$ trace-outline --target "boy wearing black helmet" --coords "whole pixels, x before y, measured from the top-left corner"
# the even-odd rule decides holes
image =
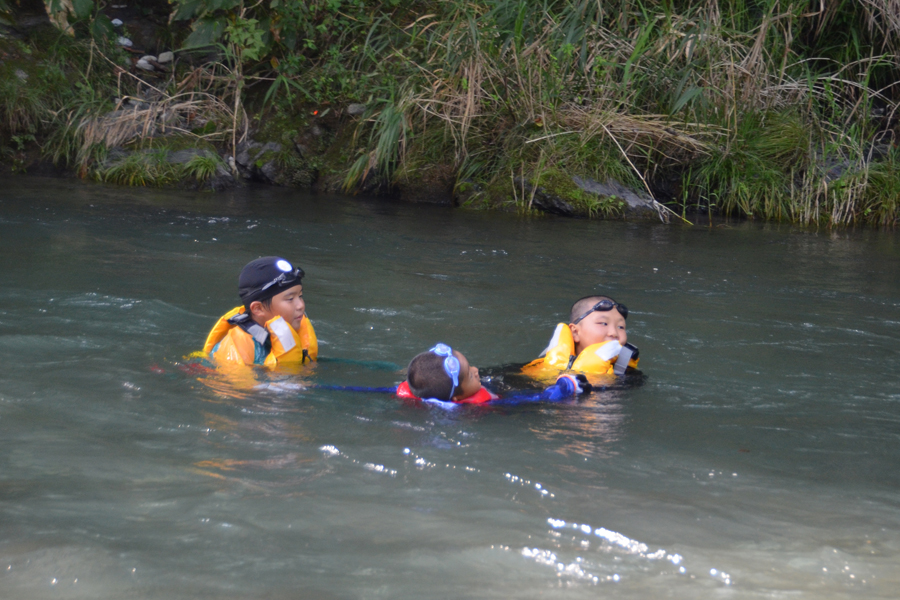
[[[597,375],[623,375],[628,368],[638,368],[638,349],[627,342],[626,323],[628,309],[608,296],[596,295],[581,298],[571,307],[569,324],[559,322],[548,346],[537,359],[523,367],[523,372],[534,377],[544,378],[562,371],[574,371]]]
[[[285,259],[275,256],[268,256],[251,261],[242,269],[239,279],[239,294],[244,306],[236,307],[220,318],[210,333],[204,346],[204,352],[220,364],[227,363],[273,366],[288,363],[303,363],[317,359],[317,340],[313,327],[306,315],[302,289],[303,270],[295,267]]]

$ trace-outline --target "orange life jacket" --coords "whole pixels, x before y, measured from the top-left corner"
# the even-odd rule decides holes
[[[265,346],[266,340],[270,341],[271,349],[264,359],[263,365],[272,368],[279,364],[292,363],[303,363],[316,360],[318,347],[316,335],[312,325],[305,314],[297,331],[280,316],[268,320],[263,327],[252,321],[243,305],[231,310],[220,318],[210,332],[204,345],[203,352],[215,360],[217,364],[232,363],[251,365],[256,364],[256,346],[254,341]]]
[[[575,346],[569,324],[559,323],[556,328],[549,344],[540,357],[525,365],[522,369],[523,374],[539,379],[555,379],[563,371],[572,371],[595,375],[615,376],[614,368],[622,347],[617,341],[612,340],[591,345],[575,356]],[[628,368],[637,368],[639,359],[634,357],[628,361]]]

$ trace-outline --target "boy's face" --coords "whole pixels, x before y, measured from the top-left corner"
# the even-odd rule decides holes
[[[454,350],[453,353],[460,363],[459,384],[454,393],[453,398],[466,398],[478,392],[482,387],[478,370],[475,366],[470,366],[465,356],[459,352]]]
[[[608,311],[595,311],[591,313],[577,324],[569,326],[572,332],[576,355],[591,345],[608,341],[615,340],[623,345],[627,342],[626,323],[625,318],[614,308]]]
[[[296,285],[274,296],[268,309],[260,302],[251,303],[251,310],[254,320],[263,324],[275,317],[280,316],[293,327],[295,331],[299,331],[300,325],[305,312],[305,304],[302,294],[302,285]]]

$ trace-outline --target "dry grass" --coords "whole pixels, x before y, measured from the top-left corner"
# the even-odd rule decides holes
[[[83,118],[75,127],[82,141],[80,156],[88,156],[92,147],[101,144],[111,148],[124,145],[136,139],[140,140],[178,133],[195,136],[210,141],[221,141],[231,138],[231,128],[217,129],[214,133],[196,134],[192,132],[208,122],[223,123],[232,122],[233,116],[229,107],[213,94],[192,92],[172,96],[164,95],[159,101],[153,102],[136,101],[135,105],[124,105],[125,98],[119,102],[114,111],[103,115]]]
[[[242,104],[229,99],[227,95],[229,78],[217,72],[220,66],[205,66],[193,70],[177,84],[171,79],[164,85],[154,84],[142,77],[115,66],[119,79],[119,91],[127,86],[137,90],[136,96],[120,95],[114,110],[100,114],[85,114],[76,108],[68,113],[64,127],[78,140],[77,161],[83,173],[97,147],[112,148],[161,136],[180,134],[211,142],[223,142],[243,139],[248,129],[248,118]],[[123,78],[129,80],[130,86],[123,85]],[[114,63],[101,54],[108,63]],[[204,126],[214,124],[212,128]]]

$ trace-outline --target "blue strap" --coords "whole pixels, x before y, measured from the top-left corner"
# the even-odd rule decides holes
[[[388,387],[349,386],[316,384],[309,386],[309,389],[318,389],[340,391],[366,392],[373,393],[388,393],[395,394],[398,386]]]
[[[511,394],[489,402],[488,404],[520,404],[532,402],[559,402],[574,397],[575,390],[571,381],[567,378],[563,378],[541,392]],[[398,386],[387,387],[347,386],[317,384],[309,386],[309,389],[374,393],[384,393],[395,394]],[[427,403],[449,410],[459,408],[459,404],[432,398],[421,399]]]

